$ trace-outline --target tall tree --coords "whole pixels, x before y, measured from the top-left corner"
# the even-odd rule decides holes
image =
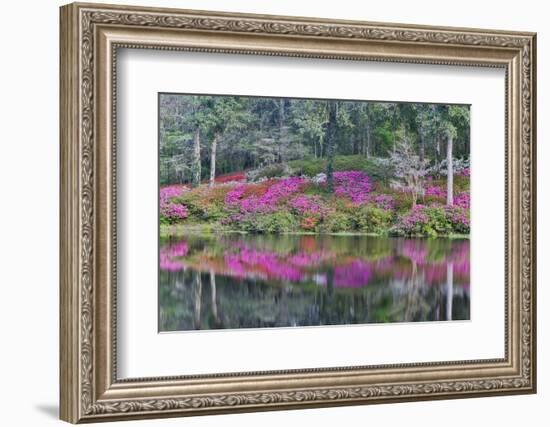
[[[327,167],[326,171],[327,179],[327,187],[330,193],[334,191],[333,179],[334,165],[334,159],[336,139],[337,113],[337,101],[332,100],[328,102],[328,122],[326,128],[327,154]]]
[[[219,133],[215,133],[211,144],[211,154],[210,173],[209,186],[212,187],[214,186],[216,174],[216,162],[217,146],[220,135]]]
[[[197,124],[195,129],[193,143],[193,161],[191,170],[192,174],[192,186],[195,187],[200,184],[201,176],[201,160],[200,137],[200,126]]]
[[[445,132],[445,134],[447,141],[447,205],[453,205],[453,179],[454,175],[453,164],[453,137],[451,132],[448,128]]]

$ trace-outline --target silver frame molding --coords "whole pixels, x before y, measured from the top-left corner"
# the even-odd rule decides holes
[[[61,7],[60,118],[61,157],[60,246],[60,418],[71,423],[237,412],[530,393],[536,392],[536,115],[536,35],[532,33],[331,20],[77,3]],[[118,48],[181,50],[235,54],[270,55],[370,61],[498,67],[506,70],[506,87],[502,89],[506,102],[506,170],[505,251],[505,357],[501,359],[376,366],[362,366],[156,378],[116,379],[116,61]]]

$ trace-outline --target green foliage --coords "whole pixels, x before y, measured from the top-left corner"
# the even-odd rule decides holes
[[[454,175],[453,180],[453,188],[454,194],[470,190],[470,177],[468,176]],[[429,186],[435,186],[440,187],[446,189],[447,183],[446,177],[442,179],[435,179],[430,182]]]
[[[391,174],[391,168],[382,165],[374,159],[370,159],[360,155],[348,155],[346,156],[335,156],[333,165],[334,171],[343,171],[356,170],[365,172],[375,181],[387,182]],[[320,173],[325,173],[327,166],[327,160],[323,159],[307,158],[308,159],[290,161],[289,165],[293,170],[296,175],[304,175],[312,177]]]
[[[239,226],[242,230],[257,233],[282,233],[296,231],[299,227],[299,222],[293,214],[287,211],[279,211],[274,213],[264,214],[261,213],[257,214],[249,214],[240,221]]]
[[[470,178],[469,176],[465,176],[455,175],[453,179],[453,188],[455,192],[455,194],[459,192],[468,191],[470,190]]]
[[[446,214],[445,210],[441,207],[433,207],[429,208],[425,208],[424,211],[428,218],[428,222],[422,228],[421,234],[426,235],[431,237],[435,237],[438,235],[448,235],[453,231],[453,227],[451,222]]]
[[[226,186],[219,186],[212,189],[205,187],[198,188],[184,193],[180,197],[175,199],[175,201],[182,203],[186,206],[190,214],[190,217],[197,221],[217,222],[227,217],[228,215],[224,203],[226,194],[230,187]]]
[[[272,164],[296,161],[301,172],[311,176],[326,171],[329,152],[334,152],[334,170],[361,170],[367,172],[374,180],[385,181],[391,172],[375,161],[363,159],[389,158],[399,140],[406,139],[431,162],[440,162],[443,151],[440,146],[447,134],[453,136],[453,155],[458,158],[469,157],[470,121],[469,106],[459,105],[394,103],[390,102],[350,101],[232,96],[162,94],[159,101],[160,133],[160,184],[190,183],[194,173],[198,176],[200,162],[200,179],[207,178],[210,165],[213,139],[217,140],[216,172],[222,174],[253,169]],[[193,157],[193,136],[197,128],[200,132],[200,156]],[[336,106],[336,112],[329,121],[330,105]],[[333,135],[330,142],[327,137],[329,127]],[[272,171],[270,176],[278,172]]]
[[[412,207],[412,198],[409,193],[404,192],[396,191],[388,191],[387,193],[392,195],[394,199],[395,208],[397,212],[401,214],[409,211]]]
[[[398,236],[414,236],[435,237],[443,235],[458,234],[468,234],[470,229],[468,213],[462,208],[455,206],[451,207],[441,206],[417,206],[416,208],[399,218],[397,223],[390,229],[390,234]]]
[[[323,223],[320,226],[320,230],[323,232],[351,232],[354,228],[354,219],[352,215],[344,212],[335,212],[324,219]]]
[[[278,163],[276,164],[268,165],[258,170],[253,176],[253,180],[256,181],[262,179],[269,179],[273,178],[293,175],[293,171],[287,164],[283,163]]]
[[[393,212],[389,210],[385,210],[369,204],[361,207],[355,210],[355,214],[353,216],[354,224],[356,229],[362,232],[377,233],[382,233],[388,230],[393,219]]]

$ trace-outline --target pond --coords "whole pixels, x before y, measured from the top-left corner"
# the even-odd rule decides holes
[[[470,316],[470,278],[469,239],[412,239],[350,235],[290,235],[206,234],[167,238],[161,241],[159,257],[159,331],[170,331],[333,325],[400,322],[468,320]]]

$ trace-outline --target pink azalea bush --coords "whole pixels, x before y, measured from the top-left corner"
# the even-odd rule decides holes
[[[247,197],[243,197],[247,190],[246,184],[240,184],[236,186],[230,191],[226,195],[225,201],[228,206],[237,208],[241,213],[272,212],[276,210],[279,202],[297,192],[304,181],[302,178],[294,177],[275,180],[262,195],[253,194]]]
[[[182,204],[173,201],[173,199],[181,196],[187,189],[186,187],[179,185],[171,185],[160,189],[159,197],[161,221],[172,222],[185,219],[189,216],[189,212],[186,206]]]
[[[372,203],[377,207],[386,211],[394,210],[395,208],[395,200],[391,195],[385,194],[375,194],[377,195],[372,195],[368,200]]]
[[[470,193],[468,192],[462,192],[453,197],[453,205],[461,207],[465,209],[469,209],[470,207]]]
[[[417,205],[408,212],[399,218],[397,222],[392,228],[392,234],[404,236],[432,236],[454,234],[468,234],[470,229],[469,211],[459,206],[431,206]]]
[[[304,214],[323,215],[326,211],[326,207],[323,206],[323,202],[319,196],[309,196],[301,194],[297,196],[290,200],[289,205],[294,210],[298,213],[303,215]]]
[[[368,199],[368,195],[372,189],[372,183],[369,177],[364,171],[350,171],[334,172],[333,178],[334,180],[334,192],[337,196],[350,198],[353,203],[359,204],[366,201]]]
[[[160,194],[160,204],[161,222],[169,224],[187,219],[200,223],[210,223],[246,232],[271,233],[303,231],[328,233],[341,232],[357,232],[411,236],[431,236],[469,233],[469,210],[470,206],[469,177],[458,176],[454,184],[454,204],[446,207],[446,188],[443,180],[427,179],[422,203],[413,208],[409,194],[389,187],[379,181],[373,182],[367,173],[359,170],[335,171],[333,176],[334,192],[328,194],[326,181],[321,181],[302,176],[271,178],[256,182],[236,182],[218,183],[212,188],[206,185],[190,190],[180,185],[162,187]],[[226,176],[241,179],[243,174],[235,173]]]
[[[446,197],[447,194],[445,190],[441,187],[431,185],[433,186],[428,186],[425,190],[425,196],[427,196]]]

